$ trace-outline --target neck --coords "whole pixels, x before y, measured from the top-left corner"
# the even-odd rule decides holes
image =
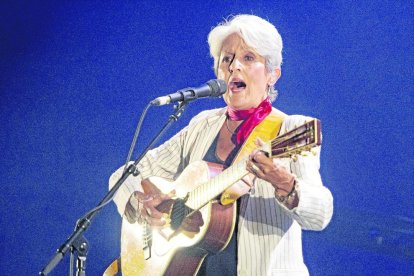
[[[254,113],[257,108],[252,108],[244,110],[238,110],[233,108],[229,106],[227,109],[228,118],[233,121],[238,121],[247,119],[252,113]]]
[[[237,134],[237,143],[239,144],[243,142],[248,136],[255,126],[257,125],[271,112],[272,108],[269,98],[267,98],[261,102],[259,106],[255,108],[251,108],[247,110],[237,110],[229,106],[227,109],[227,113],[229,120],[234,121],[242,121],[244,122],[241,126]]]

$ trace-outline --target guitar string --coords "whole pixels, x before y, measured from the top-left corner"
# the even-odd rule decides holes
[[[208,186],[204,184],[197,186],[193,191],[189,192],[189,202],[191,206],[191,201],[198,206],[194,209],[197,210],[202,207],[206,204],[213,198],[217,196],[222,192],[225,187],[232,186],[227,183],[235,183],[241,177],[237,177],[236,176],[237,180],[231,179],[230,176],[235,175],[233,170],[239,171],[242,163],[243,165],[247,161],[243,159],[242,161],[238,162],[234,165],[225,170],[220,174],[216,177],[210,179],[210,185],[214,188],[210,189],[212,195],[207,192],[209,191],[200,194],[201,190]],[[226,183],[224,186],[219,183]]]
[[[291,139],[292,137],[309,134],[315,131],[315,127],[313,125],[313,121],[309,122],[308,122],[282,135],[282,137],[276,137],[272,142],[271,140],[272,145],[277,144],[275,143],[280,143],[282,142],[278,142],[282,139],[282,141],[286,141],[287,139]]]
[[[307,134],[310,134],[306,131],[299,133],[290,133],[293,134],[289,136],[287,135],[282,136],[284,137],[279,137],[271,141],[271,145],[273,146],[279,144],[281,144],[283,142],[287,142],[285,141],[291,140],[296,137],[297,138],[301,139],[305,139],[309,137],[308,136]]]
[[[311,137],[309,129],[305,129],[301,132],[299,133],[297,128],[296,130],[292,132],[292,131],[287,133],[288,135],[284,134],[283,137],[279,137],[272,141],[271,142],[272,152],[273,158],[278,157],[284,157],[287,153],[291,152],[290,153],[294,150],[298,150],[306,146],[310,146],[317,145],[315,139],[312,143],[306,142],[305,141],[305,145],[301,144],[302,145],[296,145],[296,148],[292,149],[291,147],[289,150],[289,145],[282,147],[277,148],[277,150],[282,150],[282,153],[276,154],[275,155],[273,147],[293,139],[298,139],[297,143],[298,142],[302,140],[302,141]],[[311,130],[315,130],[312,127]]]
[[[299,132],[296,130],[293,132],[289,132],[280,136],[275,138],[271,143],[276,142],[280,140],[282,140],[284,141],[292,138],[296,136],[298,136],[309,133],[309,131],[307,131],[306,129],[301,132]]]
[[[196,202],[193,203],[197,205],[198,209],[199,207],[204,205],[208,202],[210,197],[208,191],[204,190],[209,187],[206,185],[201,185],[189,193],[189,199],[193,198]],[[283,137],[279,137],[270,142],[272,146],[285,142],[295,137],[299,137],[305,135],[304,139],[308,133],[307,129],[303,130],[302,132],[298,133],[298,128],[294,131],[289,132],[283,135]],[[211,180],[210,186],[214,187],[212,192],[214,195],[222,190],[219,184],[225,181],[217,181],[221,178],[225,178],[226,174],[221,173],[221,174]],[[226,120],[226,126],[229,132],[233,134],[235,133],[229,129],[228,120]],[[278,148],[284,150],[288,150],[288,146],[284,146],[286,147]],[[236,166],[239,164],[235,164]],[[231,168],[235,166],[231,166]],[[200,200],[196,200],[197,198]],[[237,162],[240,163],[242,162]],[[224,172],[227,170],[223,171]]]

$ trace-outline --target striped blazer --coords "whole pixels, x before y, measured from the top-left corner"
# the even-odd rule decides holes
[[[317,147],[315,155],[300,156],[295,160],[288,158],[281,159],[283,163],[297,178],[296,188],[298,192],[299,200],[298,206],[290,210],[278,201],[274,196],[274,188],[268,183],[260,179],[255,180],[254,186],[248,195],[241,198],[237,236],[238,256],[237,275],[309,275],[303,260],[301,230],[321,230],[325,228],[331,219],[333,211],[333,200],[331,192],[323,185],[319,172],[320,147]],[[202,111],[190,121],[189,125],[159,147],[148,152],[138,166],[141,175],[136,177],[130,176],[119,190],[114,199],[120,214],[124,214],[126,204],[134,191],[141,190],[140,184],[141,180],[153,176],[158,176],[172,180],[176,179],[184,168],[190,163],[194,161],[202,160],[225,120],[225,108]],[[299,115],[292,115],[285,118],[281,127],[281,134],[311,119],[311,118]],[[119,168],[110,178],[109,184],[111,188],[122,174],[123,168]]]

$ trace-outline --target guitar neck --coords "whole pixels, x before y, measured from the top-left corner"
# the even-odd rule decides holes
[[[189,193],[186,203],[187,206],[194,210],[198,210],[208,203],[210,201],[214,199],[218,196],[225,190],[248,174],[248,172],[246,169],[246,159],[242,159],[242,160],[231,166],[218,175],[212,178],[207,182],[203,183]]]
[[[320,120],[314,119],[285,133],[277,137],[269,143],[264,144],[261,149],[271,153],[270,156],[273,158],[289,157],[300,154],[305,151],[310,151],[312,148],[321,144]],[[225,170],[220,174],[199,186],[188,194],[186,205],[194,210],[198,210],[210,201],[218,196],[228,188],[248,174],[246,166],[247,157],[239,159],[239,161]],[[269,146],[269,152],[267,149]]]

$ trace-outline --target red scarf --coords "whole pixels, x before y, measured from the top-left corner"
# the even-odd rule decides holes
[[[272,109],[272,105],[270,100],[271,99],[267,98],[261,102],[259,106],[255,108],[251,108],[247,110],[236,110],[228,106],[227,109],[227,113],[228,119],[236,121],[241,120],[245,120],[240,126],[236,138],[237,144],[242,144],[248,137],[254,128],[270,113]]]

